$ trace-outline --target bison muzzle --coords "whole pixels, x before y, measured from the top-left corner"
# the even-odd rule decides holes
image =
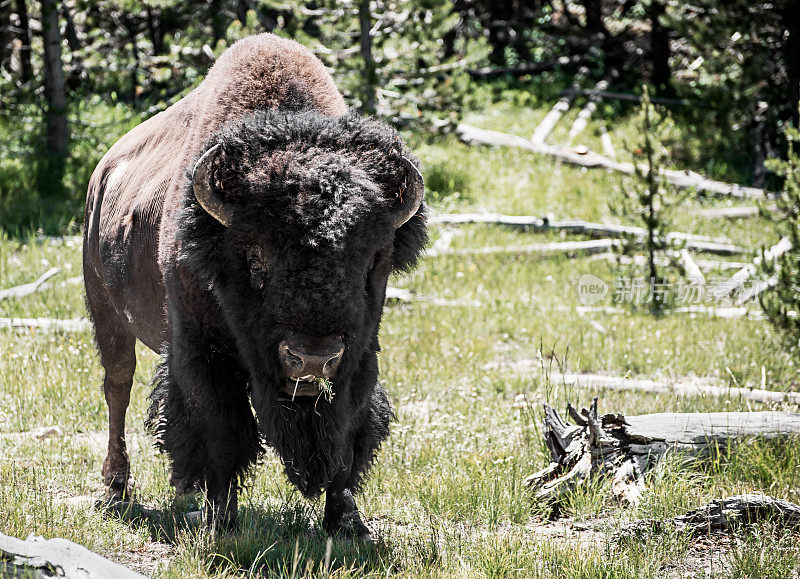
[[[362,537],[369,535],[354,501],[393,417],[387,394],[378,381],[378,335],[388,276],[414,266],[426,241],[422,178],[415,160],[392,128],[349,111],[324,66],[298,43],[261,34],[236,43],[219,58],[202,83],[179,102],[133,129],[111,148],[94,171],[88,190],[84,235],[84,274],[88,304],[105,373],[103,388],[109,411],[109,442],[101,472],[112,496],[130,495],[132,482],[125,440],[125,419],[136,362],[136,339],[163,356],[154,380],[147,423],[172,465],[171,481],[178,492],[205,490],[207,521],[232,528],[237,522],[237,494],[266,445],[277,451],[289,480],[308,498],[327,493],[323,525],[329,532]]]

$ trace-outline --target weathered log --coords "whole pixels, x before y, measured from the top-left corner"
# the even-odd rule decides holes
[[[565,96],[560,99],[546,115],[535,129],[530,139],[531,143],[538,144],[543,144],[561,118],[569,109],[573,100],[573,96]]]
[[[680,261],[689,282],[697,286],[705,286],[706,282],[705,278],[699,266],[686,248],[680,251]]]
[[[598,224],[577,219],[563,220],[553,220],[531,216],[512,216],[497,214],[443,214],[431,216],[428,224],[442,224],[491,223],[519,227],[540,232],[547,231],[560,231],[566,233],[586,235],[595,238],[629,239],[636,243],[643,244],[647,234],[643,228],[632,226]],[[666,234],[667,242],[681,244],[685,248],[695,251],[719,255],[735,255],[752,253],[749,249],[735,245],[725,238],[704,236],[680,232],[670,232]],[[485,253],[513,252],[517,247],[537,247],[533,246],[510,246],[505,250],[494,248]],[[473,249],[465,249],[454,251],[463,254],[484,253],[483,248]],[[448,253],[448,251],[432,251],[427,255],[438,255]],[[534,248],[524,252],[538,252]],[[563,243],[587,243],[585,242],[559,242]],[[596,252],[593,245],[592,253]]]
[[[685,514],[665,521],[651,519],[636,521],[624,526],[616,534],[617,539],[635,534],[663,532],[668,526],[695,536],[726,532],[744,525],[751,525],[766,521],[771,521],[779,524],[783,527],[796,529],[800,528],[800,506],[785,500],[760,494],[735,495],[722,499],[715,499],[700,507],[689,511]]]
[[[727,281],[719,284],[709,292],[712,297],[719,299],[729,296],[739,289],[743,284],[755,274],[760,264],[765,260],[769,262],[774,260],[788,251],[792,249],[792,244],[788,237],[783,237],[778,243],[766,250],[763,254],[758,256],[749,264],[748,264],[737,272]]]
[[[558,231],[574,234],[581,234],[593,237],[604,237],[633,239],[637,241],[643,241],[647,235],[647,230],[640,227],[615,224],[602,224],[576,219],[557,220],[547,217],[504,215],[496,213],[460,213],[456,214],[438,214],[429,216],[428,225],[447,224],[451,225],[460,224],[473,224],[478,223],[503,225],[541,232],[548,231]],[[667,232],[666,237],[668,242],[696,242],[700,244],[706,244],[710,247],[719,246],[720,251],[731,252],[751,253],[751,251],[744,248],[738,248],[732,244],[730,240],[724,237],[716,237],[680,232]]]
[[[730,207],[703,209],[697,211],[696,215],[706,218],[714,218],[737,219],[755,217],[759,215],[759,208],[755,206],[744,206],[740,207]]]
[[[613,262],[618,262],[623,265],[634,265],[643,266],[647,265],[648,261],[647,256],[639,255],[628,256],[615,253],[595,254],[590,260],[601,260]],[[745,263],[720,260],[694,259],[700,270],[705,272],[719,270],[740,269],[748,264]],[[656,265],[671,266],[673,258],[678,258],[679,254],[675,255],[667,251],[667,257],[661,256],[656,256]]]
[[[461,122],[456,129],[456,133],[463,142],[470,144],[517,147],[539,154],[550,156],[560,161],[588,168],[600,168],[617,171],[629,175],[634,174],[634,164],[625,162],[619,162],[589,150],[585,147],[570,148],[555,146],[514,135],[475,127]],[[744,198],[759,199],[776,194],[761,189],[713,180],[689,170],[682,171],[666,169],[661,174],[668,182],[679,188],[692,188],[717,195]]]
[[[569,130],[565,146],[571,146],[575,138],[584,131],[591,117],[597,108],[597,97],[592,95],[579,113]],[[595,85],[595,90],[605,90],[609,84],[606,80],[602,80]]]
[[[34,329],[46,331],[79,332],[91,329],[91,323],[85,318],[62,319],[42,318],[0,318],[0,329]]]
[[[57,267],[53,267],[45,272],[35,281],[25,284],[2,290],[0,290],[0,300],[12,298],[18,298],[26,296],[36,292],[44,285],[47,280],[60,273],[61,269]]]
[[[551,463],[542,470],[527,477],[524,482],[533,490],[535,499],[557,507],[559,501],[576,488],[599,476],[611,477],[611,492],[622,502],[636,505],[644,486],[644,476],[666,453],[677,453],[682,456],[705,457],[728,448],[743,439],[755,437],[774,438],[800,435],[800,414],[781,412],[726,412],[689,414],[669,413],[625,417],[620,414],[598,415],[596,397],[590,408],[578,412],[569,403],[566,410],[575,424],[566,423],[552,407],[544,403],[544,437],[551,454]]]
[[[484,255],[505,253],[514,254],[539,254],[544,256],[551,255],[583,255],[609,251],[617,245],[619,241],[612,239],[601,239],[597,240],[556,242],[505,246],[490,246],[475,248],[450,248],[435,252],[430,250],[425,254],[430,257],[445,255]]]
[[[437,306],[450,307],[481,307],[483,304],[478,300],[465,300],[441,298],[416,294],[402,288],[388,286],[385,297],[386,301],[413,302],[421,302]]]
[[[601,123],[599,129],[601,142],[603,149],[604,154],[609,158],[615,162],[617,161],[616,152],[613,143],[604,123]]]
[[[118,579],[143,579],[144,576],[93,552],[71,541],[60,538],[45,540],[41,537],[32,536],[23,541],[0,533],[0,560],[10,560],[7,568],[0,567],[5,578],[7,572],[20,572],[24,574],[10,576],[28,577],[33,576],[51,577],[55,575],[62,577],[88,579],[96,578],[101,579],[113,578]]]
[[[682,396],[723,397],[765,403],[779,403],[783,402],[800,405],[800,392],[783,392],[743,387],[732,387],[719,384],[706,379],[698,378],[689,382],[662,381],[585,373],[560,373],[549,376],[551,380],[568,385],[609,390],[636,391],[675,396]]]

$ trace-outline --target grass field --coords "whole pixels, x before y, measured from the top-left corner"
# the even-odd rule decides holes
[[[634,509],[615,505],[603,480],[573,494],[561,520],[549,522],[521,484],[524,477],[547,464],[541,433],[541,403],[545,400],[562,411],[567,401],[585,405],[599,395],[601,410],[635,414],[664,411],[757,410],[768,406],[732,398],[688,398],[628,392],[599,392],[562,385],[548,374],[559,369],[669,379],[692,376],[783,391],[797,389],[797,369],[766,322],[756,319],[721,319],[703,315],[650,316],[642,309],[621,314],[578,313],[577,279],[588,272],[612,284],[619,272],[605,261],[505,254],[427,257],[417,271],[391,282],[420,296],[450,300],[444,305],[421,301],[388,304],[381,331],[381,372],[399,416],[359,504],[379,539],[373,546],[326,540],[318,525],[322,503],[308,503],[285,482],[278,460],[269,454],[242,499],[241,532],[227,537],[189,529],[175,521],[194,505],[173,502],[166,458],[155,451],[142,425],[156,356],[141,346],[128,422],[129,442],[139,501],[156,513],[146,517],[120,517],[91,508],[101,493],[100,475],[106,420],[99,365],[90,332],[68,334],[1,330],[0,340],[0,532],[15,536],[65,537],[145,573],[161,577],[297,576],[518,577],[798,577],[800,537],[768,524],[700,541],[673,532],[640,542],[614,542],[612,532],[626,520],[672,517],[713,498],[754,491],[800,503],[800,439],[777,444],[756,441],[736,448],[730,456],[700,463],[666,462],[649,477],[641,505]],[[564,166],[558,178],[552,161],[520,151],[465,147],[452,137],[436,140],[412,137],[425,169],[432,207],[439,211],[488,211],[608,220],[608,203],[621,187],[616,175]],[[0,238],[0,288],[26,283],[54,265],[63,269],[50,288],[23,299],[0,301],[1,316],[70,318],[86,316],[81,286],[62,282],[80,274],[80,245]],[[737,222],[702,220],[693,209],[726,204],[724,200],[695,200],[676,215],[674,229],[726,237],[754,249],[777,241],[775,226],[756,218]],[[529,134],[553,102],[546,93],[516,105],[496,105],[466,119],[483,127]],[[451,247],[520,244],[563,238],[479,225],[459,228]],[[632,137],[627,110],[616,110],[613,137],[618,144]],[[737,178],[734,170],[701,164],[692,168],[719,177]],[[579,140],[600,151],[594,123]],[[40,439],[31,433],[42,426],[59,426],[62,432]],[[559,143],[577,111],[571,112],[551,139]],[[593,520],[603,523],[592,531],[574,523]],[[444,228],[431,230],[434,243]]]

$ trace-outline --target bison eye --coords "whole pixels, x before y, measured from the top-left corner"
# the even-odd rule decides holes
[[[267,269],[264,257],[261,250],[258,248],[254,248],[248,252],[247,258],[249,270],[253,273],[264,273]]]
[[[250,259],[248,264],[251,272],[256,273],[263,273],[266,269],[265,265],[261,261],[257,259]]]

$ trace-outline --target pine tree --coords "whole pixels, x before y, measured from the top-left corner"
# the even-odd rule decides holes
[[[676,242],[667,236],[670,226],[669,220],[672,212],[685,198],[685,194],[681,194],[663,177],[663,169],[671,157],[671,149],[677,139],[676,128],[670,116],[657,110],[650,100],[648,88],[644,85],[640,108],[635,124],[637,131],[637,140],[633,145],[627,144],[626,148],[634,157],[634,178],[625,181],[617,204],[610,207],[612,213],[623,220],[630,221],[645,229],[644,239],[625,239],[620,247],[620,254],[629,255],[643,245],[647,259],[647,272],[651,289],[650,308],[653,313],[659,313],[666,307],[666,292],[655,290],[663,289],[667,281],[666,275],[662,273],[657,265],[657,256],[676,247]]]
[[[791,242],[793,248],[774,261],[763,259],[759,269],[760,277],[765,278],[772,288],[758,296],[766,317],[781,335],[787,347],[796,358],[800,359],[800,284],[800,156],[795,147],[800,141],[800,130],[796,127],[787,127],[785,133],[788,144],[788,156],[786,161],[773,160],[769,167],[785,179],[781,196],[776,201],[780,215],[778,219]]]

